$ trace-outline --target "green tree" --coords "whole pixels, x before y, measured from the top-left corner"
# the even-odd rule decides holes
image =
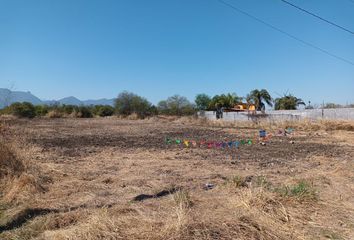
[[[275,101],[275,110],[296,110],[298,106],[303,105],[305,106],[306,105],[302,99],[296,97],[291,94],[284,94],[284,96],[279,98],[276,98]]]
[[[211,99],[208,95],[204,94],[198,94],[195,99],[196,107],[198,110],[202,110],[203,111],[208,110],[211,100]]]
[[[229,108],[233,108],[236,104],[242,102],[242,97],[238,97],[237,94],[233,93],[229,93],[227,94],[215,95],[211,100],[209,106],[209,107],[211,110],[215,110],[219,107]]]
[[[326,103],[324,107],[326,109],[342,108],[343,108],[343,106],[339,104],[333,103]]]
[[[145,116],[150,115],[151,103],[147,100],[146,99],[135,94],[125,91],[121,93],[120,93],[117,98],[115,102],[115,108],[117,113],[124,116],[127,116],[131,114],[136,113],[140,118],[144,118]]]
[[[254,89],[248,94],[246,98],[247,102],[255,105],[257,111],[260,111],[265,108],[265,102],[268,106],[273,107],[272,98],[268,91],[265,89],[257,90],[259,89]]]
[[[194,105],[189,102],[187,98],[182,96],[176,95],[170,97],[166,100],[160,101],[158,104],[158,109],[160,113],[170,115],[175,115],[179,116],[184,115],[191,115],[195,113],[195,110]]]

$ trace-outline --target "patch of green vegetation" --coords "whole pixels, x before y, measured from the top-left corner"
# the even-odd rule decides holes
[[[286,186],[276,189],[276,192],[280,193],[282,197],[288,197],[295,198],[298,200],[302,201],[307,200],[311,200],[313,201],[318,199],[318,195],[313,185],[303,180],[299,182],[298,183],[298,184],[290,186]]]
[[[225,185],[229,185],[237,188],[242,186],[244,182],[244,178],[240,176],[236,175],[235,176],[231,176],[233,177],[227,179],[225,183]]]
[[[248,187],[263,188],[270,191],[273,190],[273,186],[271,182],[267,180],[268,179],[264,176],[250,176],[244,177],[237,175],[233,175],[235,176],[228,177],[223,184],[225,186],[233,187],[235,188],[244,187]]]
[[[265,189],[270,190],[272,189],[272,183],[270,181],[269,182],[265,176],[258,176],[256,177],[254,182],[256,187],[261,187]]]

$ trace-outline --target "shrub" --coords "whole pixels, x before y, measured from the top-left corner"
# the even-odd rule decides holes
[[[82,118],[92,118],[93,116],[93,115],[90,108],[85,106],[82,106],[78,107],[77,113],[77,117]]]
[[[47,114],[49,111],[49,107],[45,105],[39,105],[35,106],[35,115],[38,116],[43,116],[47,115]]]
[[[92,110],[93,114],[101,117],[112,116],[114,113],[114,108],[112,106],[106,105],[96,105],[98,106],[94,106]]]
[[[158,108],[154,105],[152,105],[149,110],[149,113],[151,116],[158,115]]]
[[[151,103],[146,100],[146,99],[135,94],[125,91],[121,93],[120,93],[117,98],[115,102],[115,108],[117,113],[121,115],[126,116],[136,113],[139,117],[139,118],[143,118],[146,116],[150,115]]]
[[[63,106],[59,107],[59,111],[60,111],[68,115],[72,114],[74,111],[78,112],[78,107],[73,105],[61,105]]]
[[[18,117],[30,118],[34,118],[36,115],[36,110],[33,104],[32,104],[28,102],[25,102],[21,103],[14,103],[8,107],[8,112]]]

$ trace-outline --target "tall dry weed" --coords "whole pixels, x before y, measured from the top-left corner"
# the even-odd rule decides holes
[[[25,162],[19,157],[18,156],[15,149],[11,144],[2,142],[0,140],[0,180],[5,178],[14,177],[18,177],[25,169]]]
[[[23,143],[19,139],[7,140],[1,135],[0,146],[0,201],[7,203],[24,203],[31,198],[33,194],[39,191],[44,191],[38,180],[39,170],[36,164],[31,161],[31,157],[32,151]]]

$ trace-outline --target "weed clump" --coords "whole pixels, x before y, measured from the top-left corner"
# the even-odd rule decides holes
[[[173,198],[177,206],[181,206],[183,208],[188,208],[192,206],[192,202],[190,198],[190,196],[188,192],[183,190],[178,190],[173,196]]]
[[[300,201],[313,201],[318,199],[318,195],[312,184],[309,183],[303,180],[294,185],[290,186],[286,186],[276,189],[277,192],[283,197],[287,197],[294,198]]]
[[[227,180],[226,184],[230,186],[238,188],[238,187],[242,187],[244,182],[244,178],[240,176],[236,175],[237,176],[233,176]]]

